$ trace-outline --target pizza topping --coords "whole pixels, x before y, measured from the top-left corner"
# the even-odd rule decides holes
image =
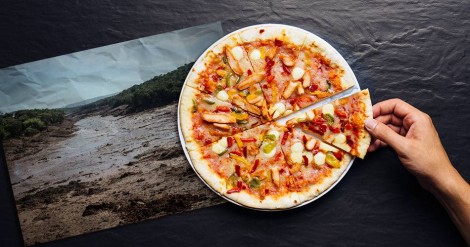
[[[202,98],[203,101],[208,104],[211,105],[215,104],[215,100],[212,100],[214,99],[207,97]]]
[[[299,152],[299,153],[303,151],[304,149],[304,145],[301,143],[298,142],[294,143],[291,147],[291,152],[296,153],[294,152]]]
[[[306,73],[304,73],[303,78],[302,86],[305,88],[308,88],[311,84],[311,80],[310,73],[308,72]]]
[[[280,177],[279,170],[276,168],[272,168],[271,171],[272,180],[275,185],[278,186],[280,185]]]
[[[254,173],[259,165],[259,161],[260,163],[259,159],[256,159],[254,164],[250,172],[250,173]]]
[[[302,78],[305,72],[302,68],[296,67],[292,70],[292,76],[293,80],[298,80]]]
[[[331,104],[325,104],[322,108],[322,112],[324,115],[329,114],[333,116],[334,114],[334,106]]]
[[[302,154],[301,152],[292,152],[291,155],[291,161],[294,163],[301,163],[303,161]]]
[[[276,118],[282,115],[286,110],[286,108],[284,104],[280,102],[279,102],[275,104],[269,109],[269,114],[273,116],[273,118]]]
[[[338,149],[325,143],[321,142],[320,141],[319,149],[323,151],[328,151],[337,152],[338,150]]]
[[[226,130],[230,130],[231,126],[230,128],[230,125],[226,124],[213,123],[214,126],[221,129]]]
[[[217,154],[220,155],[224,154],[227,150],[228,145],[226,137],[222,137],[218,142],[213,143],[212,147],[212,151]]]
[[[256,142],[256,138],[240,138],[242,142]]]
[[[193,107],[192,106],[192,111],[193,113],[197,112],[198,108],[198,107],[197,103],[195,99],[192,99]]]
[[[264,141],[261,147],[262,153],[265,157],[270,158],[274,156],[276,154],[277,148],[276,149],[277,143],[274,141]]]
[[[212,113],[203,113],[202,116],[203,120],[214,123],[236,123],[236,118],[233,116],[228,114]]]
[[[294,81],[290,81],[288,85],[284,91],[282,96],[286,99],[290,97],[295,90],[298,85],[299,82]]]
[[[227,147],[230,148],[233,144],[234,138],[232,137],[227,137]]]
[[[327,113],[325,114],[323,114],[324,119],[327,121],[328,125],[330,125],[330,126],[334,124],[334,118],[331,114]]]
[[[247,165],[251,164],[243,157],[235,154],[235,153],[232,152],[229,154],[230,158],[236,159],[235,160],[240,162],[246,165]]]
[[[315,117],[315,115],[313,111],[307,111],[306,114],[307,119],[309,120],[313,120]]]
[[[229,97],[226,91],[222,90],[218,92],[216,96],[217,98],[218,99],[222,101],[226,101],[230,98]]]
[[[217,69],[216,72],[216,74],[220,77],[225,77],[227,75],[227,71],[221,69]]]
[[[315,163],[317,166],[321,166],[325,164],[326,155],[324,153],[320,152],[316,154],[315,154],[313,158]]]
[[[262,81],[265,77],[265,75],[260,73],[255,73],[247,77],[237,85],[237,87],[239,90],[243,90],[253,85]]]
[[[279,139],[280,133],[276,130],[270,130],[268,133],[268,135],[274,136],[274,141],[277,141],[278,137]]]
[[[259,60],[261,58],[261,54],[260,50],[256,49],[254,49],[250,54],[250,59],[255,60]]]
[[[308,165],[312,160],[313,162],[313,154],[310,152],[305,152],[305,155],[303,155],[307,158],[307,162],[306,165]]]
[[[282,63],[286,66],[290,66],[289,67],[294,65],[294,58],[290,55],[285,54],[281,54],[281,59]]]
[[[239,60],[243,58],[244,54],[243,48],[239,46],[236,46],[231,49],[231,52],[233,56],[236,60]]]
[[[235,135],[234,138],[236,142],[238,147],[241,148],[244,146],[244,145],[239,136],[237,135]]]
[[[260,180],[256,177],[255,177],[253,178],[252,178],[248,184],[250,188],[255,189],[259,189],[261,184]]]
[[[304,161],[304,165],[307,166],[308,166],[309,162],[309,160],[307,156],[305,155],[302,156],[302,157]]]
[[[309,139],[311,140],[307,141],[305,145],[306,149],[310,151],[313,150],[316,143],[316,140],[314,139]]]
[[[340,133],[336,135],[334,139],[333,143],[337,144],[341,144],[346,142],[346,136],[344,134]]]
[[[340,163],[339,161],[332,152],[327,152],[325,159],[325,162],[329,165],[335,168],[339,168],[340,167]]]

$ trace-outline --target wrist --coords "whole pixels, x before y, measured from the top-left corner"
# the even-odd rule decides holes
[[[470,204],[470,188],[469,184],[465,181],[455,169],[451,164],[450,169],[440,176],[435,178],[430,182],[434,185],[430,188],[431,193],[438,199],[441,201],[456,202]]]

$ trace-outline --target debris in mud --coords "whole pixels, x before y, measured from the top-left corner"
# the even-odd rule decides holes
[[[117,207],[115,204],[111,203],[102,203],[98,204],[93,204],[86,206],[86,207],[82,214],[83,217],[94,215],[102,211],[113,211],[118,208]]]
[[[33,194],[29,194],[24,197],[17,200],[17,204],[22,207],[34,207],[41,204],[48,204],[54,202],[63,195],[75,190],[79,190],[84,188],[83,184],[78,181],[72,181],[66,185],[62,185],[55,187],[50,187],[39,191]]]

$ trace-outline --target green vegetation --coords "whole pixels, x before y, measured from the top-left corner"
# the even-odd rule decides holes
[[[65,114],[64,114],[63,110],[57,109],[33,109],[29,110],[22,110],[11,113],[0,115],[0,139],[16,137],[23,136],[30,136],[38,133],[46,129],[49,125],[57,123],[61,123],[64,119]]]
[[[106,99],[105,102],[114,107],[122,105],[128,105],[136,111],[140,111],[146,109],[159,106],[170,103],[178,99],[183,83],[191,68],[194,63],[190,63],[182,66],[168,73],[157,76],[141,84],[133,86],[112,97]]]

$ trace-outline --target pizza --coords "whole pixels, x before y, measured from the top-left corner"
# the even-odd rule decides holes
[[[186,80],[180,97],[178,125],[183,146],[197,175],[213,190],[228,200],[250,208],[273,210],[292,208],[309,201],[331,188],[345,174],[354,156],[363,158],[370,142],[370,137],[364,128],[364,120],[371,117],[369,93],[365,91],[328,103],[322,101],[347,91],[357,83],[352,71],[339,53],[326,42],[314,35],[301,29],[283,25],[270,24],[250,27],[229,34],[207,50],[196,62]],[[308,109],[315,103],[323,104],[320,108]],[[291,118],[285,123],[286,117]]]
[[[363,90],[348,97],[342,98],[329,103],[301,114],[287,121],[289,125],[297,125],[308,131],[310,131],[327,142],[351,154],[360,158],[364,158],[371,141],[370,134],[365,130],[364,126],[365,120],[373,117],[371,100],[368,90]]]

